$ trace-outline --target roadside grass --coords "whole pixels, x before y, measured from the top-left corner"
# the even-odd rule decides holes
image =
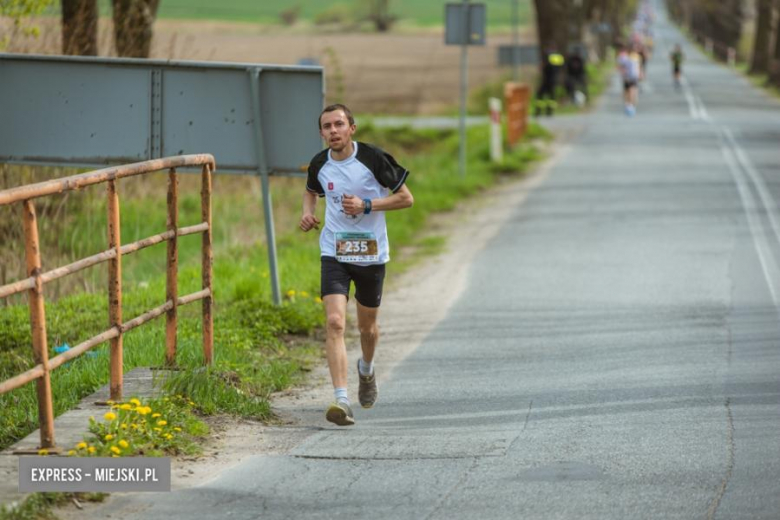
[[[776,98],[780,98],[780,88],[772,83],[769,78],[769,74],[764,73],[762,74],[751,74],[749,71],[750,64],[747,62],[739,62],[736,67],[737,70],[745,76],[755,86],[761,89]]]
[[[200,305],[180,307],[177,363],[182,370],[169,375],[161,384],[167,395],[182,395],[193,402],[197,414],[227,413],[266,421],[273,420],[268,401],[269,395],[296,383],[322,356],[322,346],[316,335],[324,323],[319,297],[319,256],[318,235],[297,230],[304,179],[274,179],[274,212],[278,235],[277,246],[284,301],[282,306],[271,305],[268,263],[265,244],[257,238],[263,228],[259,199],[242,188],[255,185],[247,179],[231,180],[217,176],[215,186],[230,184],[241,192],[224,191],[215,196],[214,225],[226,231],[215,235],[215,332],[214,365],[202,367]],[[394,251],[410,246],[415,252],[410,262],[441,250],[446,239],[422,233],[431,213],[453,210],[459,200],[485,189],[503,175],[522,175],[540,155],[530,138],[545,138],[546,132],[532,123],[529,139],[507,155],[503,166],[488,163],[488,126],[470,128],[468,176],[460,178],[457,168],[458,137],[452,130],[381,129],[363,124],[356,138],[386,147],[411,173],[408,183],[416,198],[414,208],[388,215],[388,225]],[[70,294],[46,303],[48,333],[52,349],[57,342],[74,345],[107,329],[107,299],[104,292]],[[59,415],[108,381],[108,345],[102,345],[52,372],[55,415]],[[27,306],[19,303],[0,310],[0,381],[33,367]],[[128,268],[124,296],[124,319],[130,319],[165,301],[164,248],[157,247],[155,263]],[[0,396],[0,407],[5,410],[0,425],[0,447],[5,448],[37,428],[37,404],[34,383]],[[164,320],[156,320],[124,335],[124,371],[144,366],[162,366],[164,361]],[[132,221],[125,236],[158,231],[162,215],[163,200],[153,202],[145,191],[123,202],[123,208],[138,205],[138,218]],[[180,255],[179,294],[200,290],[199,255]],[[102,229],[103,201],[95,200],[83,206],[84,212],[95,213],[92,217],[76,213],[66,221],[70,227],[94,218],[93,229]],[[102,250],[103,232],[79,234],[82,241]],[[181,225],[198,211],[199,201],[181,208]],[[393,272],[411,264],[391,262]],[[198,240],[191,247],[193,251],[199,248]]]
[[[0,520],[55,520],[58,518],[54,512],[55,508],[66,504],[70,502],[103,502],[108,495],[107,493],[82,493],[43,492],[39,493],[31,493],[21,502],[14,506],[8,507],[5,505],[0,505]]]
[[[594,106],[595,100],[599,98],[609,85],[609,79],[614,68],[614,61],[611,54],[604,61],[588,63],[586,65],[588,96],[586,104],[581,107],[574,104],[567,97],[566,92],[562,84],[557,87],[556,97],[559,107],[555,110],[556,115],[579,113],[589,110]],[[497,79],[471,91],[467,105],[467,113],[472,114],[488,114],[488,100],[492,97],[499,98],[504,104],[504,85],[512,80],[512,72],[507,71]],[[529,109],[529,116],[533,115],[536,97],[536,88],[538,80],[538,72],[536,66],[525,66],[520,68],[518,83],[528,84],[531,88],[531,97]],[[456,116],[460,113],[457,108],[451,107],[446,113],[452,116]],[[560,79],[561,82],[564,76],[562,71]]]
[[[340,0],[333,2],[323,2],[319,0],[277,0],[273,2],[259,2],[255,0],[226,0],[219,2],[204,0],[166,0],[160,3],[158,16],[162,18],[181,19],[223,20],[270,24],[279,24],[283,12],[294,12],[297,19],[311,21],[324,12],[347,15],[361,10],[361,3],[355,0]],[[440,26],[444,24],[444,11],[447,0],[394,0],[390,5],[390,12],[403,22],[423,26]],[[484,0],[487,7],[487,22],[489,26],[508,26],[511,18],[511,4],[503,0]],[[529,2],[520,2],[519,7],[520,23],[527,25],[533,14]],[[99,10],[104,15],[110,15],[111,9],[109,0],[99,0]]]

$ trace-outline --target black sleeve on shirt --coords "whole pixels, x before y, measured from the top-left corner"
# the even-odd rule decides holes
[[[311,192],[316,194],[320,197],[324,197],[325,192],[318,179],[319,172],[328,159],[328,149],[325,149],[314,156],[309,165],[308,170],[308,175],[306,189]]]
[[[398,164],[392,156],[378,147],[360,142],[359,141],[357,156],[358,160],[369,168],[380,185],[389,189],[395,194],[403,185],[409,174],[408,170]]]

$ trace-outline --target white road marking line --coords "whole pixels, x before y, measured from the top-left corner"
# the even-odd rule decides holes
[[[712,121],[701,98],[697,95],[694,95],[694,99],[698,106],[699,114],[702,120],[708,122]]]
[[[776,310],[780,311],[780,301],[776,289],[780,284],[780,277],[777,273],[777,266],[770,249],[759,213],[759,206],[742,172],[733,152],[721,138],[720,148],[737,186],[753,240],[770,294]],[[722,129],[721,136],[727,135],[728,129]],[[760,195],[760,188],[756,188]]]
[[[689,112],[692,119],[697,120],[700,118],[699,112],[699,108],[694,98],[686,78],[683,76],[681,79],[681,84],[685,98],[688,104],[689,108]]]
[[[763,178],[758,172],[739,144],[735,140],[732,133],[729,129],[725,127],[721,129],[726,136],[740,164],[752,181],[761,199],[772,226],[775,236],[780,242],[780,220],[778,217],[778,209]]]

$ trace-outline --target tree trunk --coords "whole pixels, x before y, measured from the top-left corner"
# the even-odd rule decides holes
[[[772,8],[773,0],[757,0],[757,18],[756,29],[752,59],[750,68],[750,72],[755,74],[768,72],[770,55],[769,52],[773,10]]]
[[[148,58],[150,54],[154,23],[159,5],[159,0],[112,0],[115,43],[117,54],[122,57]]]
[[[97,44],[98,14],[97,0],[61,0],[62,20],[62,52],[66,55],[81,55],[96,56],[98,52]]]
[[[780,16],[776,16],[776,21],[774,31],[775,44],[769,69],[770,75],[770,82],[776,86],[780,87]],[[780,8],[780,0],[776,0],[776,5],[779,10]]]
[[[375,0],[373,7],[373,21],[378,32],[386,32],[391,28],[392,20],[389,11],[389,0]]]
[[[567,50],[569,28],[568,11],[567,7],[569,2],[565,0],[534,0],[537,22],[537,29],[539,46],[542,59],[546,53],[553,51],[560,53],[565,54]]]

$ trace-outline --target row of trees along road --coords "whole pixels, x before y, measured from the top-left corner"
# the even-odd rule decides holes
[[[117,55],[124,57],[136,57],[145,58],[149,57],[154,24],[160,0],[112,0],[114,39]],[[98,15],[97,0],[61,0],[62,22],[62,54],[75,55],[97,55]]]
[[[115,48],[118,56],[147,58],[150,54],[154,23],[156,18],[160,0],[111,0]],[[98,55],[98,0],[60,0],[62,19],[62,53],[68,55]],[[27,17],[40,14],[57,0],[0,0],[0,16],[10,17],[16,25],[23,28],[22,20]],[[366,9],[366,19],[374,23],[376,30],[382,32],[389,30],[396,18],[389,11],[390,0],[359,0],[361,6]],[[33,28],[27,32],[37,32]],[[0,39],[0,50],[3,44]]]
[[[677,23],[686,28],[702,43],[708,39],[712,41],[714,54],[724,61],[728,59],[728,48],[737,48],[741,37],[747,2],[743,0],[666,0],[670,14]],[[750,74],[768,74],[770,83],[780,87],[780,0],[754,0],[756,20],[752,54],[750,58]]]
[[[585,41],[586,30],[595,27],[608,28],[600,33],[597,44],[598,54],[603,60],[607,46],[615,43],[622,36],[620,30],[628,24],[636,12],[638,0],[534,0],[540,49],[545,50],[553,49],[566,54],[570,44],[577,44]]]
[[[149,57],[154,24],[160,0],[111,0],[113,23],[114,40],[117,54],[123,57]],[[98,55],[98,0],[60,0],[62,19],[62,53],[68,55]],[[0,0],[0,15],[10,18],[16,26],[26,33],[38,33],[35,27],[25,27],[24,20],[31,16],[39,15],[53,5],[56,0]],[[6,42],[0,39],[0,51]]]

